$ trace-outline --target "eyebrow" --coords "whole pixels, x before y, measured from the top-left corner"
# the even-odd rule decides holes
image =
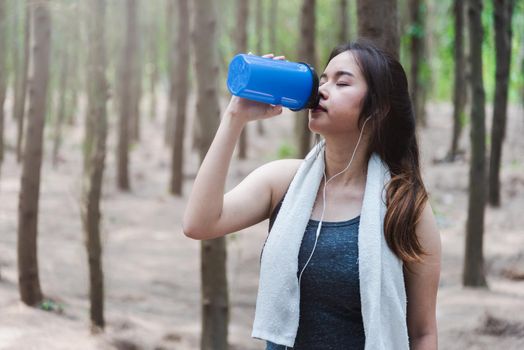
[[[338,71],[333,75],[336,77],[342,76],[343,75],[347,75],[352,77],[355,78],[354,74],[348,71],[346,71],[340,70],[342,71]],[[320,76],[320,79],[325,78],[328,76],[324,73]]]

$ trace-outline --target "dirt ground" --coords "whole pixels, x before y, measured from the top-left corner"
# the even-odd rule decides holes
[[[131,151],[130,170],[132,191],[128,193],[117,191],[115,183],[115,119],[111,120],[112,127],[108,146],[103,201],[103,226],[106,332],[91,336],[88,318],[88,288],[86,256],[79,213],[82,125],[81,121],[67,131],[58,168],[51,167],[50,154],[51,128],[47,127],[45,156],[42,173],[38,244],[40,280],[44,295],[60,305],[62,312],[49,312],[27,307],[20,302],[17,288],[16,247],[17,214],[21,167],[16,162],[12,147],[15,143],[15,123],[7,112],[5,137],[10,146],[1,170],[0,191],[0,349],[198,349],[200,328],[200,243],[182,235],[181,220],[186,199],[168,195],[170,151],[163,144],[163,124],[165,106],[161,105],[156,120],[143,117],[141,141]],[[439,225],[443,247],[443,261],[437,309],[440,349],[524,349],[524,161],[524,111],[515,105],[510,110],[502,167],[502,207],[486,209],[484,252],[489,289],[462,288],[461,283],[467,203],[468,173],[467,156],[453,164],[433,162],[443,157],[450,143],[451,127],[451,106],[443,104],[429,104],[428,128],[419,131],[424,178]],[[258,280],[260,251],[267,233],[267,221],[228,236],[228,269],[231,309],[229,340],[233,349],[264,349],[264,342],[250,338]],[[295,115],[288,113],[264,122],[267,133],[263,137],[256,134],[254,124],[249,126],[250,137],[249,160],[232,162],[227,188],[231,188],[253,169],[270,160],[278,158],[279,149],[292,144],[291,132]],[[184,194],[189,193],[198,165],[197,155],[188,153]],[[462,141],[464,147],[469,146],[469,130],[465,130]],[[486,119],[492,119],[489,108]]]

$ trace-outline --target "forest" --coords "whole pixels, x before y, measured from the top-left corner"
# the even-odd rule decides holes
[[[365,38],[398,59],[406,73],[416,124],[422,176],[440,233],[442,254],[436,311],[439,349],[524,349],[524,83],[524,0],[460,0],[434,1],[412,0],[0,0],[0,349],[155,349],[250,350],[265,349],[266,343],[251,336],[259,281],[261,250],[268,236],[268,220],[215,239],[193,240],[184,233],[182,221],[198,171],[212,143],[232,95],[226,83],[230,61],[239,53],[282,56],[288,61],[309,63],[320,76],[327,65],[333,47]],[[239,136],[224,187],[227,192],[265,163],[280,159],[303,159],[315,143],[315,136],[308,127],[308,109],[296,111],[285,108],[280,116],[248,123]]]

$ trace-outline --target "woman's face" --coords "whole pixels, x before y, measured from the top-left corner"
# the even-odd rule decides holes
[[[334,57],[329,63],[319,80],[320,107],[311,111],[309,117],[309,127],[311,131],[322,135],[340,133],[359,132],[357,122],[367,90],[367,85],[354,56],[351,51],[345,51]]]

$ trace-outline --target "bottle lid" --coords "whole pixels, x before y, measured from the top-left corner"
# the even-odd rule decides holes
[[[313,109],[318,106],[320,99],[319,90],[318,92],[319,84],[319,79],[317,74],[313,66],[305,62],[297,62],[300,63],[305,64],[309,69],[312,76],[313,81],[311,91],[308,99],[304,105],[300,108],[294,109],[290,110],[297,111],[304,109]]]

